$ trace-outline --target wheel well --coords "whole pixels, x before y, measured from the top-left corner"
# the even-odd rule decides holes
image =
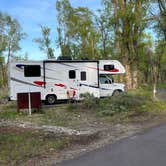
[[[120,89],[118,89],[114,91],[122,92],[124,92]]]

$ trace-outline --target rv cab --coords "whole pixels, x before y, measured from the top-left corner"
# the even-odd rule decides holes
[[[100,97],[112,96],[113,95],[116,93],[116,94],[124,91],[124,89],[125,85],[121,83],[116,83],[115,84],[114,79],[112,75],[103,74],[100,74],[99,79],[100,95]]]

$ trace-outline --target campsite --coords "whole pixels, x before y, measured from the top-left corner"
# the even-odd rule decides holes
[[[147,166],[152,166],[157,162],[165,164],[165,148],[166,100],[166,14],[165,0],[147,1],[133,0],[129,1],[105,0],[78,1],[72,0],[18,1],[2,0],[0,7],[0,166],[49,166],[58,165],[63,166],[67,165],[86,166],[110,165],[119,166],[115,161],[129,165],[136,166],[143,162]]]

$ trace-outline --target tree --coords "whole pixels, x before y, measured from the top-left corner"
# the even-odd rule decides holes
[[[5,31],[6,21],[6,17],[8,17],[4,14],[0,12],[0,55],[4,50],[5,52],[6,44],[7,46],[6,40]]]
[[[112,18],[111,19],[110,15],[107,15],[108,13],[106,8],[102,9],[104,10],[98,10],[98,14],[96,16],[96,21],[95,19],[97,32],[99,36],[98,45],[100,51],[101,57],[101,58],[106,59],[110,58],[110,54],[113,54],[113,35]]]
[[[2,85],[5,85],[7,82],[7,66],[8,64],[11,56],[14,56],[14,53],[21,49],[19,43],[20,45],[20,41],[25,37],[25,33],[22,32],[22,29],[18,21],[7,14],[0,12],[0,67],[1,81]],[[7,65],[5,63],[5,59],[4,57],[7,52]]]
[[[62,57],[63,56],[71,56],[70,39],[70,38],[67,31],[68,26],[70,19],[71,17],[72,19],[72,13],[73,11],[71,5],[68,0],[57,0],[56,4],[57,16],[57,20],[58,24],[57,28],[58,36],[57,43],[61,50]]]
[[[1,87],[6,84],[7,80],[6,74],[5,71],[5,67],[6,69],[5,65],[5,61],[3,56],[0,56],[0,77],[1,75],[0,80],[0,87]]]
[[[12,18],[8,15],[6,15],[5,18],[4,35],[3,33],[5,46],[5,51],[7,51],[7,65],[9,62],[9,60],[12,54],[16,52],[21,49],[19,43],[22,39],[24,39],[26,34],[22,32],[22,29],[18,21],[17,20]]]
[[[62,56],[68,55],[75,59],[85,58],[86,59],[93,59],[98,58],[97,45],[97,43],[99,39],[97,31],[93,21],[94,21],[94,16],[93,14],[88,8],[82,7],[73,8],[69,2],[68,0],[58,0],[56,6],[57,11],[58,29],[58,45],[60,46],[61,50]]]
[[[41,24],[40,28],[41,28],[42,37],[40,38],[33,39],[35,40],[33,41],[39,44],[39,49],[45,53],[47,54],[47,58],[50,59],[50,58],[54,58],[54,51],[51,47],[51,42],[50,35],[51,29],[46,26],[42,26]]]
[[[157,35],[156,45],[155,49],[155,53],[156,61],[155,59],[156,65],[156,69],[157,81],[160,82],[160,83],[165,81],[166,80],[166,76],[165,72],[166,72],[165,66],[166,60],[166,25],[166,0],[154,0],[152,4],[151,5],[151,13],[153,20],[154,29]],[[155,6],[156,10],[152,10]]]
[[[157,76],[157,81],[161,83],[162,82],[164,83],[166,80],[166,64],[165,66],[166,62],[166,41],[160,40],[158,40],[157,43],[155,50],[156,57],[156,61],[157,73],[156,72]]]
[[[161,38],[163,38],[166,42],[166,0],[157,0],[157,2],[159,10],[159,16],[157,20],[158,21],[157,26],[158,32]]]
[[[115,41],[114,45],[119,54],[119,57],[125,66],[126,70],[126,76],[125,78],[127,85],[128,88],[136,88],[138,85],[138,76],[139,54],[139,50],[141,50],[141,42],[142,36],[146,26],[146,22],[144,21],[147,15],[147,14],[146,10],[144,6],[147,5],[147,1],[133,0],[129,1],[121,0],[120,1],[116,0],[103,0],[104,4],[107,11],[109,16],[110,14],[112,19],[113,17],[113,25],[114,29]]]
[[[77,7],[79,8],[73,8],[73,14],[71,20],[70,18],[70,23],[68,26],[68,34],[72,40],[71,39],[71,43],[77,47],[79,51],[80,55],[76,58],[96,59],[97,58],[97,54],[96,45],[98,41],[98,35],[96,30],[94,26],[93,19],[93,13],[87,8],[81,7]]]

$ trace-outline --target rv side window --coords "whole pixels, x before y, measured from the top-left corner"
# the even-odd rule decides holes
[[[71,79],[75,79],[76,78],[76,74],[75,70],[70,70],[69,73],[69,78]]]
[[[114,70],[114,65],[104,65],[104,70]]]
[[[86,79],[86,73],[87,72],[83,71],[81,73],[81,81],[85,81]]]
[[[40,77],[41,75],[40,65],[27,65],[25,66],[24,67],[24,76],[27,77]]]

